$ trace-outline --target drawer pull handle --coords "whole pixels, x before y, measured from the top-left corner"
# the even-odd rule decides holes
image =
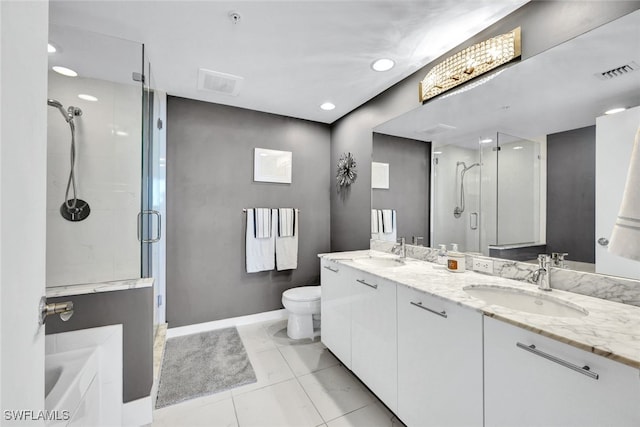
[[[426,307],[422,305],[422,302],[415,302],[411,301],[410,304],[427,311],[431,313],[435,314],[444,318],[448,318],[446,311],[442,310],[444,311],[439,312]]]
[[[549,354],[541,351],[537,349],[535,345],[528,345],[517,342],[517,347],[527,351],[551,361],[580,373],[589,377],[593,379],[598,380],[599,378],[599,374],[590,371],[590,366],[585,366],[581,367]]]
[[[336,273],[340,270],[337,268],[333,268],[329,266],[324,266],[324,268],[332,272]]]
[[[370,287],[377,290],[378,286],[377,284],[372,284],[368,283],[365,281],[361,279],[356,279],[357,282]]]

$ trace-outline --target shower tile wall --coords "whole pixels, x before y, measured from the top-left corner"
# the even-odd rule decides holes
[[[63,201],[70,167],[70,129],[58,110],[50,107],[48,111],[47,210],[47,287],[54,286],[98,282],[140,277],[140,245],[137,239],[137,214],[140,210],[141,178],[141,89],[139,84],[126,85],[94,79],[66,77],[50,72],[48,97],[60,100],[65,109],[70,105],[80,107],[84,114],[76,119],[76,177],[78,197],[88,202],[91,208],[91,215],[82,222],[70,222],[60,217],[59,208]],[[76,96],[81,93],[90,94],[98,98],[97,102],[83,101]]]

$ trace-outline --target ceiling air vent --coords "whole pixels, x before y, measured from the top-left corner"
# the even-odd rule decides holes
[[[432,136],[445,132],[456,129],[456,127],[454,126],[449,125],[440,123],[436,125],[429,128],[426,128],[419,131],[420,134],[428,136]]]
[[[242,88],[244,78],[239,76],[200,68],[198,72],[198,89],[232,96],[237,96]]]
[[[608,80],[625,75],[634,71],[640,69],[640,67],[637,63],[633,61],[629,63],[600,73],[595,74],[596,77],[602,80]]]

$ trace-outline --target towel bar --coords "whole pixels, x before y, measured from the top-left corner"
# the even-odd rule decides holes
[[[248,209],[244,208],[243,207],[242,212],[246,213],[248,211],[246,210]],[[294,209],[297,210],[299,213],[300,211],[300,209]]]

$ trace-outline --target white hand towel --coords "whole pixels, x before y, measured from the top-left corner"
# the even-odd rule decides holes
[[[382,212],[382,229],[383,233],[388,234],[393,232],[394,231],[393,224],[393,217],[394,211],[390,209],[383,209]]]
[[[372,224],[374,221],[377,225],[376,224],[377,229],[377,233],[372,233],[372,239],[377,240],[384,240],[382,229],[382,211],[378,209],[374,209],[372,213]]]
[[[247,221],[246,224],[246,267],[247,273],[252,273],[256,272],[273,270],[275,266],[275,232],[273,229],[274,221],[272,221],[271,237],[265,238],[256,238],[256,223],[254,215],[254,209],[247,209],[246,214]]]
[[[372,235],[374,234],[378,234],[379,232],[378,214],[378,210],[376,209],[372,209],[371,212],[371,231]]]
[[[271,218],[272,213],[270,208],[256,208],[254,214],[254,225],[255,223],[254,236],[257,238],[268,238],[272,237],[271,230],[272,223]]]
[[[625,188],[621,205],[608,248],[609,252],[633,260],[640,261],[640,127],[636,134],[627,177]]]
[[[395,243],[397,239],[397,225],[396,221],[397,219],[397,215],[395,210],[388,210],[392,213],[386,215],[391,218],[391,228],[390,226],[391,231],[387,233],[386,230],[384,233],[380,233],[381,240],[393,242]]]
[[[279,208],[278,211],[278,237],[289,237],[294,235],[294,228],[295,222],[294,209],[290,208]]]
[[[276,262],[278,271],[284,270],[297,269],[298,253],[298,237],[299,213],[298,209],[293,209],[293,232],[291,236],[278,236],[276,239]]]

